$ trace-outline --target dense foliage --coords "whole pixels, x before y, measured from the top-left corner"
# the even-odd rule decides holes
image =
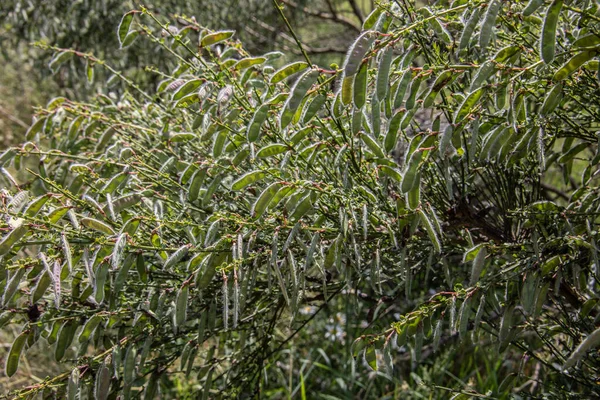
[[[168,29],[167,20],[143,8],[123,15],[116,38],[125,45],[137,31],[164,48],[176,65],[151,94],[92,54],[52,46],[55,69],[68,59],[82,59],[88,70],[104,69],[129,88],[122,93],[106,92],[85,101],[54,98],[27,132],[27,142],[0,155],[4,185],[0,275],[2,296],[0,326],[20,328],[6,359],[6,375],[15,375],[28,347],[39,341],[52,349],[55,360],[65,362],[65,372],[10,394],[26,398],[41,393],[72,398],[142,398],[189,396],[206,398],[307,396],[311,398],[534,397],[596,396],[600,361],[594,350],[600,342],[598,320],[598,169],[600,14],[596,1],[456,1],[425,8],[411,1],[383,2],[364,22],[360,36],[350,46],[343,67],[319,68],[309,58],[277,68],[278,52],[255,57],[246,53],[230,31],[210,31],[190,20],[190,36]]]

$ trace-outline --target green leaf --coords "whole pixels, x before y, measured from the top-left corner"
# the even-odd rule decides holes
[[[102,316],[95,314],[91,318],[87,320],[79,336],[78,341],[79,343],[83,343],[87,341],[98,326],[103,320]]]
[[[61,51],[63,52],[58,52],[51,60],[48,65],[51,71],[54,73],[57,71],[60,66],[69,60],[73,57],[73,52],[71,51]]]
[[[373,29],[379,20],[381,15],[383,11],[383,8],[379,7],[375,7],[373,10],[365,19],[362,26],[362,30],[365,31]]]
[[[432,106],[436,97],[440,91],[456,77],[456,72],[448,70],[442,72],[436,79],[426,95],[422,104],[423,108],[428,108]]]
[[[595,33],[592,33],[581,37],[574,42],[573,41],[572,47],[575,48],[590,47],[594,47],[600,45],[600,35],[599,35]]]
[[[205,47],[213,45],[219,43],[228,39],[232,37],[235,33],[235,31],[226,30],[224,31],[219,31],[205,35],[200,42],[200,47]]]
[[[562,100],[563,83],[560,83],[553,86],[546,96],[543,103],[540,111],[540,115],[546,116],[552,113],[560,103]]]
[[[246,69],[252,66],[259,65],[265,62],[267,58],[263,57],[249,57],[243,59],[239,61],[235,64],[233,65],[233,69],[237,70],[241,70]]]
[[[260,180],[265,178],[267,175],[266,171],[258,170],[256,171],[252,171],[245,174],[236,180],[232,185],[231,190],[238,191]]]
[[[588,61],[594,57],[599,53],[596,51],[584,51],[577,54],[567,61],[554,75],[552,79],[557,82],[563,80],[569,76],[577,70],[584,64]]]
[[[260,136],[261,127],[267,118],[270,105],[268,104],[264,104],[258,108],[254,114],[252,119],[248,125],[246,135],[248,142],[254,142],[258,140]]]
[[[173,100],[175,101],[180,99],[194,91],[200,87],[200,85],[205,82],[204,81],[203,79],[196,79],[188,81],[186,83],[179,87],[175,93],[173,95]]]
[[[271,76],[270,81],[271,84],[275,84],[282,81],[287,78],[301,71],[305,70],[309,65],[305,62],[299,61],[287,65],[283,67],[277,71]]]
[[[366,348],[364,354],[365,360],[369,366],[372,370],[377,371],[378,369],[378,365],[375,346],[373,344],[369,344]]]
[[[548,8],[544,19],[541,37],[541,56],[544,63],[549,64],[554,60],[555,55],[557,27],[560,14],[563,4],[563,0],[554,0]]]
[[[462,121],[468,114],[472,112],[474,108],[485,92],[486,88],[487,87],[483,86],[470,93],[464,100],[458,109],[454,117],[454,123],[456,124]]]
[[[274,144],[268,145],[262,148],[257,152],[256,157],[259,158],[265,158],[274,156],[283,153],[288,150],[289,150],[289,147],[284,144],[276,143]]]
[[[254,218],[260,218],[275,195],[279,191],[283,185],[280,181],[273,183],[263,190],[256,200],[254,204],[252,205],[251,214]]]
[[[134,15],[134,11],[131,11],[125,14],[124,14],[120,22],[117,30],[119,43],[121,48],[125,47],[124,43],[128,34],[129,34]]]

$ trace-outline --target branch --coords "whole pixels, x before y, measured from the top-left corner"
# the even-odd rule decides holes
[[[361,26],[364,21],[364,18],[360,9],[360,8],[356,2],[356,0],[348,0],[349,3],[354,13],[358,18],[361,24]]]
[[[318,11],[312,10],[306,7],[303,7],[296,3],[292,0],[279,0],[284,4],[301,11],[305,14],[314,17],[330,21],[341,24],[357,32],[361,33],[361,27],[356,25],[355,23],[348,19],[343,17],[339,17],[335,12],[332,6],[328,1],[328,3],[331,13],[327,13],[322,11]],[[358,18],[360,19],[362,25],[362,18]],[[351,3],[355,3],[352,0]]]
[[[0,115],[4,116],[5,117],[12,122],[26,129],[30,126],[28,124],[22,120],[17,117],[13,115],[7,110],[4,107],[0,106]]]
[[[567,201],[569,200],[569,198],[566,193],[563,192],[558,189],[551,186],[547,184],[543,183],[540,184],[541,188],[547,191],[555,194],[559,197]]]

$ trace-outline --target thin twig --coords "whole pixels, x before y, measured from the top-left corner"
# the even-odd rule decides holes
[[[285,4],[302,12],[307,15],[325,20],[331,21],[345,26],[357,32],[361,32],[361,27],[356,24],[350,20],[343,17],[339,17],[335,12],[331,13],[327,13],[322,11],[316,11],[302,6],[291,0],[279,0],[284,4]]]
[[[290,31],[291,34],[299,48],[302,54],[306,60],[308,64],[312,67],[313,65],[301,42],[295,33],[292,27],[287,18],[283,12],[283,8],[279,3],[278,5],[277,0],[272,0],[275,7],[283,20]]]

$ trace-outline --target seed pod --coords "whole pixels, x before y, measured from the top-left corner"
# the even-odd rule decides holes
[[[186,256],[188,252],[191,245],[187,244],[183,246],[182,246],[171,255],[165,262],[163,266],[163,270],[169,270],[174,266],[182,259]]]
[[[58,334],[58,339],[56,343],[55,354],[55,359],[57,362],[61,361],[65,354],[67,348],[71,345],[77,326],[72,320],[67,320],[62,326]]]
[[[353,93],[353,97],[354,105],[356,109],[361,110],[364,105],[366,101],[367,90],[368,72],[368,61],[364,61],[361,65],[358,72],[354,78]],[[359,110],[359,115],[363,115],[362,114]]]
[[[115,232],[113,230],[110,226],[102,222],[92,218],[85,217],[80,220],[80,223],[89,228],[108,235],[114,235]]]
[[[472,38],[473,33],[479,21],[481,14],[480,8],[476,8],[471,15],[467,21],[464,27],[459,41],[458,52],[460,52],[468,47],[470,42]]]
[[[231,189],[235,191],[239,191],[247,186],[257,182],[258,181],[265,178],[267,176],[267,172],[262,170],[255,170],[257,171],[252,171],[245,174],[232,183]],[[260,150],[259,153],[260,155]]]
[[[584,51],[577,54],[568,60],[554,75],[552,79],[556,82],[562,81],[573,73],[580,68],[580,67],[598,54],[597,50],[592,51]]]
[[[523,10],[523,16],[525,17],[529,16],[534,13],[537,9],[543,5],[545,0],[530,0],[526,6]]]
[[[275,195],[282,187],[282,182],[275,182],[270,185],[261,192],[256,201],[253,205],[251,209],[251,215],[255,218],[260,218]]]
[[[18,369],[19,362],[21,354],[30,332],[27,330],[20,333],[15,339],[12,344],[7,358],[5,371],[6,375],[10,378],[15,374]]]
[[[470,280],[469,285],[471,286],[475,285],[478,281],[481,274],[482,269],[485,264],[485,259],[487,255],[487,251],[485,246],[481,246],[479,250],[473,260]]]
[[[280,129],[282,130],[289,125],[295,113],[305,96],[307,92],[317,80],[320,74],[320,72],[316,69],[310,69],[301,75],[291,89],[290,94],[282,109],[280,117]]]
[[[189,293],[189,285],[185,284],[179,289],[176,299],[175,320],[175,324],[178,328],[183,325],[187,319],[187,312]]]
[[[441,337],[443,321],[441,318],[437,321],[434,331],[433,336],[433,349],[434,353],[437,353]]]
[[[10,279],[6,284],[6,287],[3,294],[2,299],[1,306],[6,307],[10,302],[18,289],[22,279],[25,274],[25,268],[20,268],[15,271]]]
[[[133,383],[135,376],[135,370],[136,350],[134,345],[130,345],[125,355],[125,359],[123,363],[123,378],[126,383]]]
[[[502,6],[502,1],[498,0],[492,0],[489,4],[487,8],[485,16],[481,26],[481,30],[479,40],[479,44],[482,49],[485,49],[488,45],[490,41],[494,26],[496,25],[496,20],[499,12]]]
[[[467,330],[470,313],[471,309],[469,304],[470,300],[470,297],[466,297],[461,307],[459,313],[459,320],[458,324],[459,328],[458,329],[460,339],[464,339]]]
[[[349,48],[344,65],[344,75],[347,77],[352,77],[358,70],[363,60],[363,58],[370,47],[377,33],[373,31],[366,31],[361,34]]]
[[[557,36],[556,35],[558,21],[563,4],[563,0],[554,0],[547,10],[543,24],[540,44],[542,59],[544,63],[549,64],[554,60]]]
[[[106,365],[103,363],[100,368],[96,374],[96,379],[94,389],[94,400],[107,400],[109,395],[110,387],[110,381],[111,379],[110,372]]]
[[[507,306],[502,318],[500,325],[498,336],[499,346],[499,353],[503,352],[507,347],[509,343],[511,335],[512,321],[512,314],[514,309],[514,305]]]
[[[561,369],[564,371],[570,368],[583,358],[589,350],[596,348],[600,343],[600,328],[599,328],[585,338],[578,346],[575,350],[569,357]]]
[[[0,243],[0,256],[7,254],[12,248],[14,244],[20,240],[24,236],[28,233],[29,229],[27,225],[20,225],[7,234]]]
[[[391,65],[393,58],[393,47],[389,46],[381,54],[377,68],[378,70],[377,74],[376,87],[376,98],[381,101],[385,99],[388,93],[389,89],[389,76]]]
[[[78,394],[79,394],[79,380],[80,376],[78,367],[77,367],[72,370],[72,371],[69,377],[69,378],[67,386],[67,399],[70,400],[74,400],[76,399]]]

